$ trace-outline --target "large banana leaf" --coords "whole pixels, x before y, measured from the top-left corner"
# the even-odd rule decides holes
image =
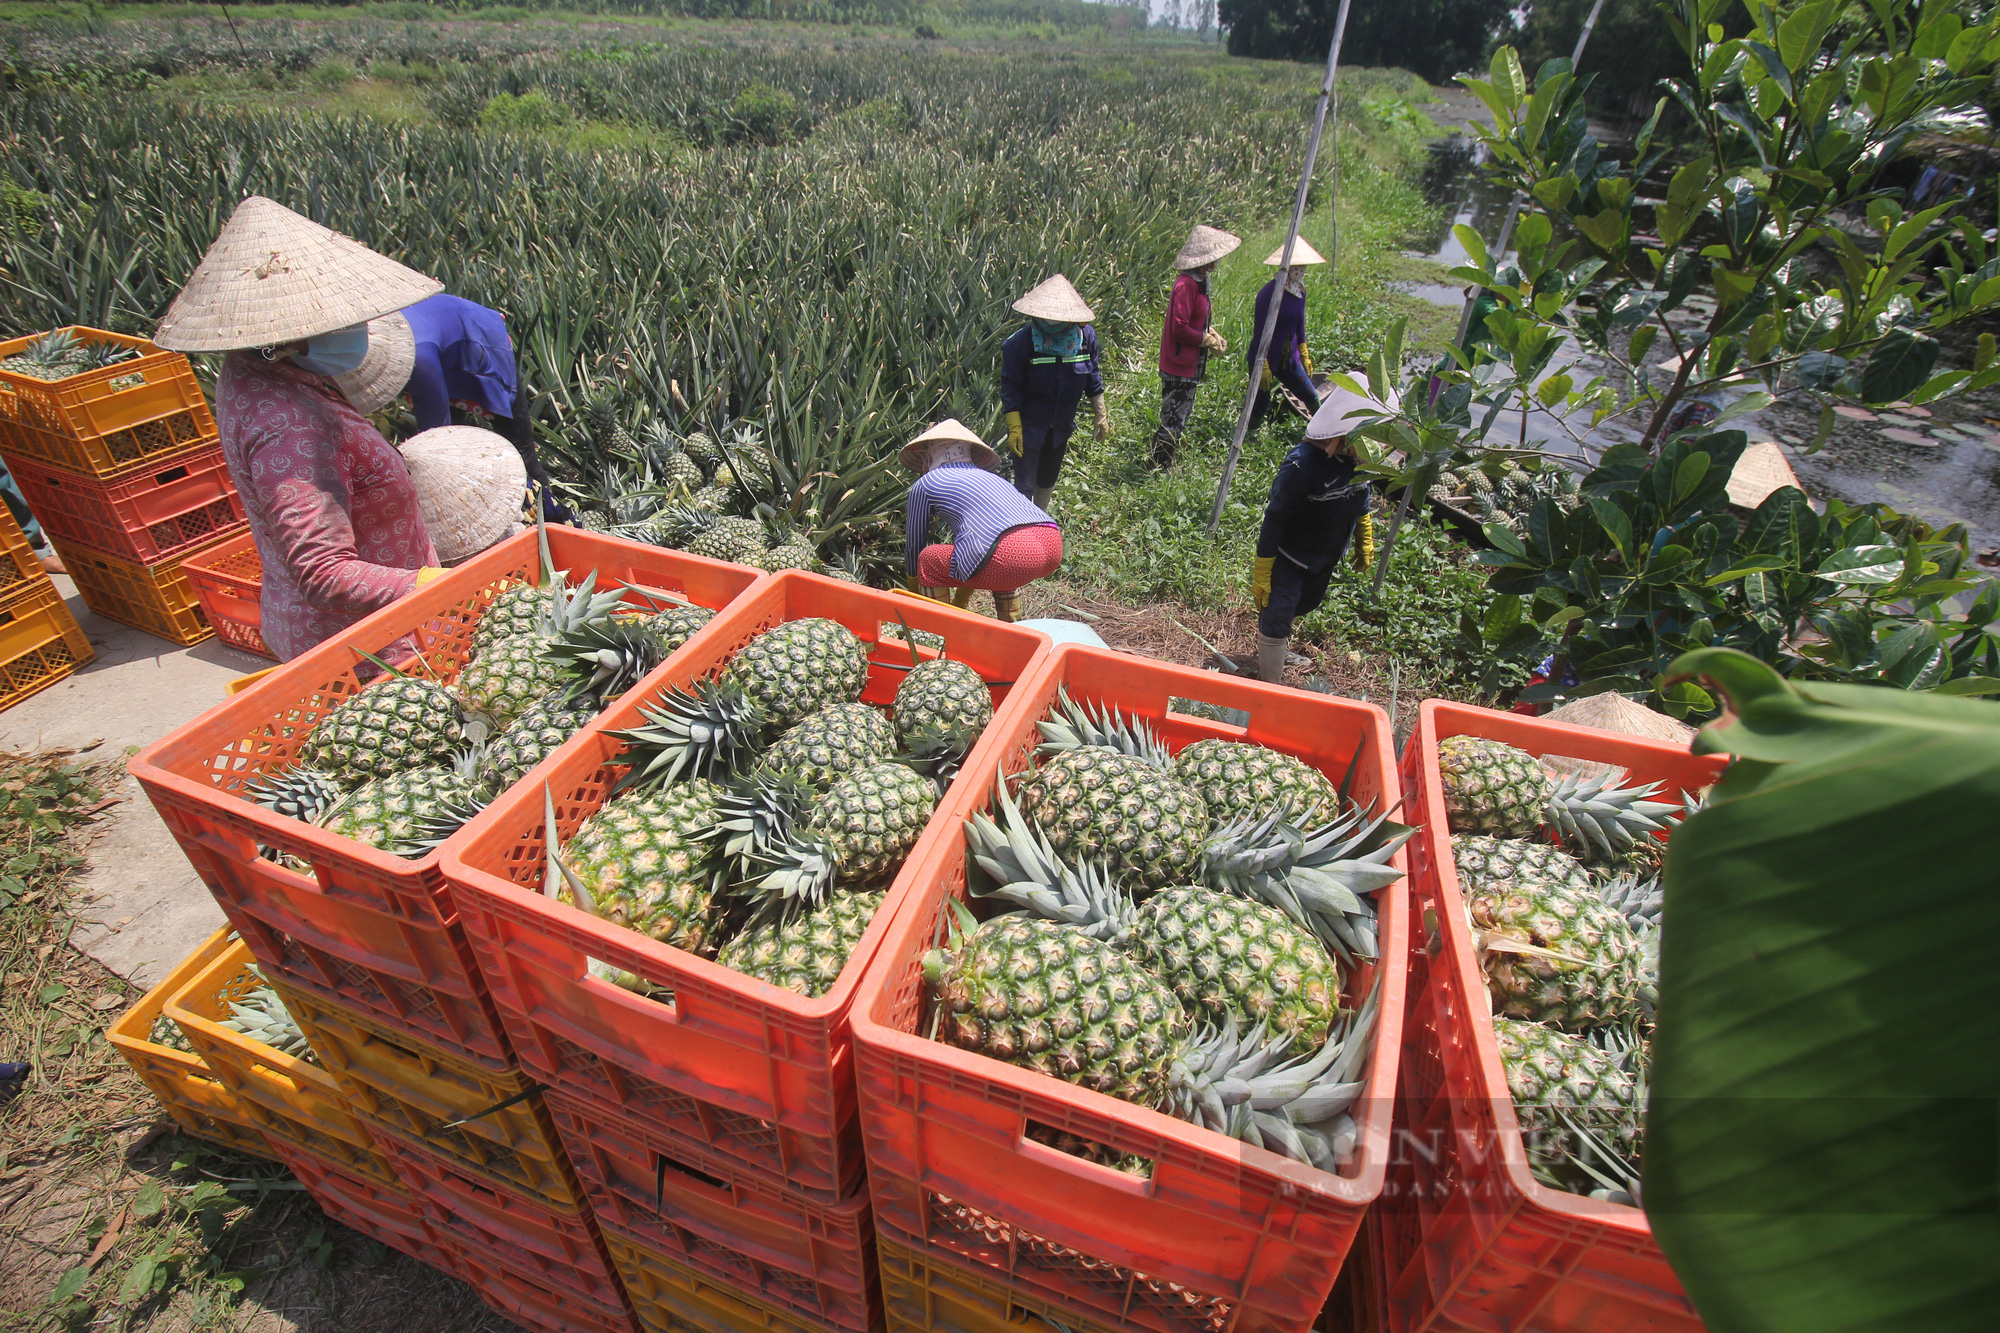
[[[2000,1137],[2000,964],[2000,705],[1875,687],[1788,683],[1759,661],[1730,650],[1702,650],[1679,658],[1675,673],[1706,677],[1728,696],[1732,712],[1698,737],[1696,750],[1741,756],[1719,785],[1715,802],[1676,833],[1667,864],[1661,999],[1645,1150],[1644,1203],[1655,1234],[1712,1333],[1990,1329],[2000,1322],[2000,1215],[1995,1143]]]

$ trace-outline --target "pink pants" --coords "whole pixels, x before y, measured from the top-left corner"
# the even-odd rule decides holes
[[[1060,529],[1050,523],[1016,528],[1006,533],[995,545],[987,560],[971,577],[962,582],[954,578],[950,570],[955,548],[946,544],[929,545],[919,553],[919,582],[925,587],[968,587],[980,590],[1010,592],[1056,571],[1064,555]]]

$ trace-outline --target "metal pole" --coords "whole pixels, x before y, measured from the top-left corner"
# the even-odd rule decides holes
[[[1218,528],[1247,432],[1270,341],[1272,337],[1305,208],[1308,191],[1335,83],[1338,61],[1351,0],[1341,0],[1332,37],[1323,85],[1316,110],[1273,295],[1261,324],[1250,363],[1249,383],[1228,453],[1207,530],[1213,534]]]
[[[1413,493],[1421,480],[1427,493],[1429,484],[1429,469],[1425,468],[1405,486],[1382,546],[1370,592],[1370,598],[1378,597],[1386,575],[1386,571],[1401,526],[1409,510]],[[1497,265],[1504,256],[1522,209],[1523,198],[1517,191],[1511,198],[1498,239],[1491,252]],[[1572,76],[1579,63],[1604,5],[1604,0],[1595,0],[1580,33],[1572,55]],[[1462,348],[1468,336],[1479,291],[1475,288],[1469,290],[1463,305],[1455,345]],[[1437,376],[1433,376],[1428,389],[1433,402],[1442,383]]]

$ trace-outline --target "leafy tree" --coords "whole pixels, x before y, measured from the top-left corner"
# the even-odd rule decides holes
[[[1579,72],[1591,75],[1590,101],[1595,105],[1635,117],[1647,114],[1657,97],[1659,81],[1683,72],[1687,60],[1667,21],[1672,9],[1669,0],[1605,0]],[[1547,60],[1569,56],[1595,0],[1535,0],[1527,9],[1516,41],[1524,69],[1539,69]],[[1719,20],[1730,35],[1743,36],[1752,24],[1747,10],[1732,6]]]
[[[1406,68],[1437,84],[1475,66],[1511,16],[1510,0],[1406,0],[1395,4],[1352,4],[1341,57],[1346,65]],[[1220,0],[1218,14],[1229,33],[1228,50],[1233,55],[1324,63],[1340,0]]]
[[[1707,695],[1670,690],[1662,670],[1676,650],[1721,642],[1749,649],[1789,673],[1976,691],[1994,674],[1988,593],[1960,613],[1953,601],[1979,586],[1960,578],[1967,540],[1962,527],[1932,533],[1877,507],[1833,511],[1808,534],[1801,503],[1782,502],[1798,524],[1777,547],[1730,518],[1722,488],[1735,454],[1719,437],[1682,449],[1683,402],[1721,403],[1724,383],[1742,375],[1760,384],[1696,428],[1707,430],[1768,403],[1780,389],[1822,404],[1817,448],[1832,429],[1834,401],[1922,403],[2000,383],[2000,345],[1983,334],[1971,366],[1939,370],[1936,331],[2000,304],[2000,253],[1952,203],[1909,212],[1882,172],[1937,111],[1978,103],[2000,55],[2000,16],[1972,25],[1942,2],[1817,0],[1759,8],[1748,35],[1732,38],[1721,24],[1731,0],[1678,0],[1667,22],[1682,61],[1626,163],[1607,156],[1584,122],[1583,89],[1564,57],[1546,62],[1531,82],[1511,47],[1494,54],[1487,77],[1463,80],[1495,114],[1482,134],[1502,178],[1526,201],[1512,263],[1502,264],[1468,227],[1456,231],[1473,260],[1452,274],[1491,295],[1482,343],[1452,352],[1435,383],[1406,386],[1403,410],[1368,431],[1403,458],[1374,464],[1421,502],[1441,466],[1467,461],[1490,467],[1522,452],[1489,437],[1504,408],[1546,408],[1588,449],[1591,430],[1623,417],[1643,443],[1605,452],[1584,487],[1590,504],[1567,515],[1538,508],[1530,543],[1488,526],[1495,550],[1494,590],[1519,598],[1520,624],[1480,627],[1516,643],[1542,635],[1592,688],[1648,693],[1674,712],[1708,711]],[[1675,168],[1647,228],[1634,222],[1640,182],[1665,160],[1654,133],[1670,99],[1685,116],[1693,150]],[[1648,357],[1657,341],[1675,357],[1670,384],[1658,389]],[[1555,367],[1562,353],[1589,355],[1603,374]],[[1669,320],[1700,292],[1711,298],[1694,321]],[[1895,596],[1855,596],[1858,570]],[[1394,382],[1394,363],[1370,367],[1370,379]]]

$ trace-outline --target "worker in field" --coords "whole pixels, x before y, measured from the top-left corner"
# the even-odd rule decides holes
[[[336,381],[362,414],[371,415],[401,395],[407,395],[420,433],[453,425],[453,408],[472,409],[492,419],[494,430],[512,442],[543,499],[546,515],[551,521],[566,522],[572,515],[552,499],[550,479],[540,463],[504,315],[462,297],[441,293],[369,323],[369,350],[361,366]]]
[[[338,381],[364,364],[370,322],[437,292],[441,284],[279,205],[254,195],[239,204],[162,320],[153,340],[165,349],[226,353],[215,387],[215,415],[229,471],[243,499],[262,566],[262,635],[280,660],[289,660],[443,572],[405,461],[340,390]]]
[[[951,589],[951,603],[965,608],[975,590],[991,591],[997,618],[1012,623],[1020,618],[1018,589],[1055,571],[1061,563],[1064,544],[1056,521],[997,474],[998,454],[958,421],[949,418],[913,438],[899,454],[904,466],[920,474],[910,489],[906,530],[906,576],[910,590]],[[951,533],[950,543],[933,543],[930,539],[934,521]]]
[[[1015,302],[1011,309],[1028,317],[1028,324],[1006,339],[1002,348],[1002,404],[1007,426],[1009,451],[1015,456],[1013,485],[1036,505],[1046,508],[1061,471],[1080,399],[1088,398],[1094,415],[1096,438],[1106,440],[1110,430],[1091,309],[1063,275],[1055,274]]]
[[[1150,462],[1155,469],[1170,468],[1193,407],[1197,388],[1203,378],[1208,354],[1227,352],[1227,342],[1212,324],[1208,283],[1218,261],[1239,247],[1241,238],[1216,228],[1197,224],[1174,261],[1178,271],[1163,327],[1159,364],[1162,387],[1161,421],[1151,443]]]
[[[1254,402],[1248,429],[1255,431],[1266,413],[1274,387],[1279,384],[1291,392],[1310,414],[1319,404],[1319,393],[1311,377],[1313,372],[1306,336],[1305,268],[1327,262],[1301,236],[1294,245],[1290,271],[1283,276],[1283,292],[1263,367],[1249,366],[1250,373],[1259,376],[1259,389]],[[1255,341],[1273,299],[1278,297],[1280,279],[1276,276],[1261,289],[1256,299],[1248,359],[1255,358]],[[1278,266],[1283,262],[1283,246],[1266,258],[1265,265]]]
[[[1321,606],[1335,566],[1351,546],[1357,567],[1365,568],[1372,559],[1371,491],[1365,479],[1358,479],[1349,433],[1370,424],[1382,412],[1397,410],[1393,393],[1387,405],[1334,385],[1314,413],[1302,440],[1284,460],[1272,485],[1258,539],[1252,575],[1252,598],[1259,612],[1257,638],[1259,678],[1280,684],[1295,621]]]

